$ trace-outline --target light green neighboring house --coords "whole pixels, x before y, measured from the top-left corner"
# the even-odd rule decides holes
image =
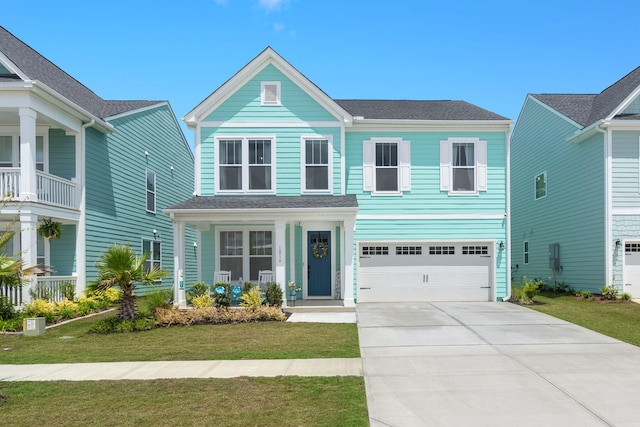
[[[25,266],[44,265],[50,273],[32,278],[22,293],[22,303],[29,300],[29,288],[48,287],[56,300],[61,297],[55,294],[63,282],[75,283],[77,295],[82,293],[88,283],[96,279],[95,261],[113,243],[129,244],[139,253],[152,252],[148,266],[157,265],[173,273],[174,247],[171,221],[161,210],[192,195],[194,166],[192,153],[169,103],[165,101],[114,101],[104,100],[0,26],[0,193],[3,200],[0,215],[2,231],[10,227],[17,232],[7,250],[22,257]],[[36,229],[43,220],[49,218],[62,224],[62,236],[58,239],[45,240],[38,236]],[[168,277],[151,288],[140,287],[139,295],[151,289],[172,289],[174,278]],[[192,267],[196,265],[194,250],[187,252],[185,264]],[[186,233],[192,246],[196,233],[189,228]],[[186,277],[186,281],[195,281],[195,275]],[[19,304],[20,297],[13,296]]]
[[[234,284],[248,281],[261,282],[268,273],[282,287],[291,303],[293,299],[286,283],[296,283],[295,299],[310,304],[330,300],[345,306],[374,301],[498,301],[510,295],[508,183],[510,120],[463,101],[334,100],[269,46],[193,109],[183,119],[194,132],[195,170],[195,196],[164,210],[174,221],[177,260],[182,266],[181,241],[186,226],[198,229],[198,279],[211,283],[228,271]]]
[[[520,283],[524,276],[567,285],[575,289],[598,293],[604,285],[613,285],[621,292],[640,298],[640,67],[597,94],[530,94],[526,98],[512,135],[511,151],[512,217],[512,244],[511,251],[514,280]]]

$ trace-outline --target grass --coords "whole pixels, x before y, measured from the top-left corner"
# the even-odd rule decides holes
[[[48,330],[42,337],[26,337],[18,335],[0,335],[0,359],[0,363],[11,364],[104,362],[119,361],[221,360],[258,359],[352,358],[360,356],[356,324],[337,324],[265,322],[223,325],[209,325],[162,328],[142,332],[100,335],[88,333],[89,326],[101,317],[115,315],[111,313],[80,320]]]
[[[230,379],[212,379],[76,382],[30,382],[0,383],[0,412],[3,425],[20,426],[42,425],[51,426],[174,426],[178,425],[209,426],[367,426],[368,420],[363,377],[343,377],[311,378],[303,377],[249,378],[243,377]]]
[[[640,308],[640,304],[628,301],[617,300],[613,301],[601,301],[581,299],[568,295],[541,294],[535,297],[534,301],[541,304],[525,306],[531,309],[548,314],[631,344],[640,346]]]

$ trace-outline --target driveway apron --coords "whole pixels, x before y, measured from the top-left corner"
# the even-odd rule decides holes
[[[640,348],[538,312],[509,303],[439,303],[361,303],[356,308],[362,360],[371,426],[636,426],[640,425]]]

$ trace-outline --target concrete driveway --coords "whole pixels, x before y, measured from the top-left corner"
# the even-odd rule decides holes
[[[356,311],[371,426],[636,426],[640,425],[640,349],[567,322],[509,303],[363,303],[357,305]]]

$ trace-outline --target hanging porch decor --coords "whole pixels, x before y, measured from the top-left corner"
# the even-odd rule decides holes
[[[327,256],[329,252],[329,248],[326,244],[321,242],[318,242],[313,245],[312,249],[312,253],[315,259],[321,259]]]

